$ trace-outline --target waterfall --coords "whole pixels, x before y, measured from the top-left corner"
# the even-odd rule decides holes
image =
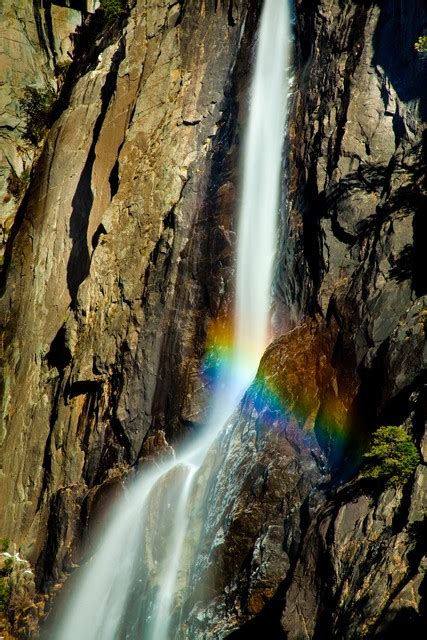
[[[243,178],[238,230],[235,330],[231,361],[223,370],[212,402],[213,408],[201,437],[189,444],[177,458],[147,470],[128,488],[111,515],[96,552],[89,562],[79,570],[59,621],[48,637],[60,640],[115,640],[120,639],[165,640],[182,637],[177,629],[172,627],[172,615],[176,616],[186,588],[185,577],[195,549],[188,553],[188,539],[192,538],[187,526],[191,512],[203,498],[203,486],[206,481],[204,463],[211,445],[229,419],[256,373],[260,358],[269,340],[270,295],[273,257],[275,252],[277,211],[279,203],[281,166],[287,102],[290,16],[287,0],[265,0],[261,16],[250,96],[249,118],[243,157]]]

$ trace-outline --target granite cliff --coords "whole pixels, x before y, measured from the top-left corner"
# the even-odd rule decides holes
[[[198,375],[211,325],[224,325],[232,296],[233,254],[239,149],[248,101],[247,86],[260,2],[199,0],[136,2],[113,23],[81,2],[74,9],[15,0],[3,13],[13,24],[26,55],[8,51],[6,92],[13,86],[18,96],[5,102],[2,220],[7,218],[1,309],[2,405],[0,487],[0,536],[29,563],[14,572],[17,595],[9,616],[22,637],[34,635],[46,594],[54,592],[81,557],[82,541],[90,544],[92,529],[126,474],[178,443],[185,434],[198,429],[209,402],[208,386]],[[295,8],[295,66],[283,182],[287,196],[283,209],[275,285],[275,339],[262,360],[258,379],[245,396],[234,424],[217,446],[204,531],[205,544],[193,576],[195,586],[213,565],[216,571],[215,589],[196,602],[188,600],[188,638],[387,638],[402,629],[419,637],[426,614],[425,542],[426,478],[425,326],[427,285],[425,260],[427,66],[413,46],[427,24],[427,10],[423,0],[388,1],[297,0]],[[373,486],[358,476],[360,457],[378,425],[403,425],[420,448],[420,465],[404,487]],[[22,144],[24,128],[18,105],[31,76],[41,87],[49,82],[58,94],[50,129],[38,147]],[[264,380],[278,389],[286,416],[270,403]],[[32,167],[28,183],[14,195],[10,180]],[[69,51],[72,61],[58,81],[58,63]],[[66,12],[66,24],[53,18],[59,10]]]

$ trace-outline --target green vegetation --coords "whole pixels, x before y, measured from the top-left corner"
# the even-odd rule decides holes
[[[405,484],[408,480],[419,462],[420,458],[418,451],[410,436],[406,432],[403,427],[395,426],[382,426],[374,433],[372,441],[368,451],[364,455],[364,459],[365,467],[362,471],[362,477],[384,481],[387,485],[398,486]]]
[[[10,540],[7,538],[3,538],[1,539],[0,540],[0,552],[7,552],[10,544]]]
[[[0,570],[0,576],[5,577],[10,575],[12,571],[15,562],[13,557],[7,557],[4,562],[3,566]]]
[[[55,70],[55,74],[58,78],[63,79],[65,78],[66,74],[72,63],[72,59],[66,59],[64,60],[58,61],[56,64]]]
[[[427,57],[427,35],[424,35],[419,37],[414,46],[415,49],[421,57]]]
[[[26,129],[23,137],[36,146],[37,146],[44,136],[51,124],[52,111],[56,96],[54,89],[49,86],[43,90],[32,87],[27,87],[23,97],[20,102],[20,110],[24,117],[26,124]]]
[[[125,0],[100,0],[101,7],[104,12],[107,21],[113,21],[124,11],[125,5]]]
[[[14,563],[14,559],[11,557],[7,557],[4,561],[1,569],[0,570],[0,613],[5,611],[8,605],[11,593],[11,588],[10,584],[9,577],[12,571]]]
[[[29,184],[30,178],[30,169],[25,169],[19,176],[12,168],[12,170],[8,178],[8,187],[9,193],[16,199],[14,200],[20,201],[26,190]],[[0,542],[0,551],[1,549],[1,541]],[[2,550],[4,551],[8,549],[7,548]]]
[[[7,577],[0,577],[0,613],[4,612],[7,608],[9,601],[11,593],[11,589],[9,581]]]

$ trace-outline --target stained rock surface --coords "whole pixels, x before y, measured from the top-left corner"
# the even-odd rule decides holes
[[[317,507],[310,515],[295,562],[285,574],[269,605],[229,637],[250,638],[270,625],[271,637],[304,638],[389,638],[404,631],[420,638],[426,623],[426,566],[425,517],[427,504],[425,454],[426,402],[426,255],[421,249],[425,237],[426,185],[426,66],[412,48],[426,21],[426,8],[423,2],[368,2],[354,3],[297,1],[297,61],[290,125],[289,156],[286,174],[290,207],[282,227],[283,241],[278,263],[276,323],[284,328],[298,325],[309,315],[323,319],[333,335],[329,360],[339,405],[335,409],[327,388],[314,421],[314,433],[326,457],[333,480],[308,493],[307,501],[317,501]],[[404,488],[368,487],[356,478],[346,482],[357,470],[357,454],[363,451],[373,429],[384,424],[404,425],[417,443],[421,456],[416,474]],[[261,522],[266,530],[269,519]]]
[[[284,176],[286,201],[281,227],[275,286],[275,323],[278,337],[265,353],[258,376],[212,454],[207,513],[194,524],[204,539],[191,579],[196,589],[184,604],[189,620],[183,638],[389,638],[398,629],[418,638],[425,623],[426,399],[426,168],[427,66],[413,48],[427,21],[423,0],[343,2],[339,0],[297,0],[295,10],[295,65]],[[215,325],[225,332],[232,293],[238,153],[247,102],[248,75],[261,2],[178,2],[140,0],[112,26],[103,23],[98,14],[85,22],[75,61],[62,88],[54,123],[35,167],[7,246],[1,312],[2,401],[0,489],[1,508],[0,535],[11,538],[34,567],[37,592],[48,592],[80,559],[80,541],[129,470],[166,451],[186,434],[200,427],[208,400],[206,382],[199,374],[207,336]],[[357,476],[361,456],[374,429],[383,424],[404,425],[421,451],[420,465],[406,487],[369,486]],[[66,30],[57,30],[55,52],[68,48]],[[46,52],[37,73],[51,65]],[[18,138],[6,127],[13,149]]]
[[[28,139],[28,133],[23,104],[27,89],[32,88],[43,93],[49,90],[54,94],[62,80],[62,76],[70,62],[73,50],[73,37],[88,11],[93,11],[93,6],[77,0],[52,2],[48,0],[11,0],[0,4],[1,31],[0,36],[0,137],[1,143],[0,158],[0,259],[2,264],[6,244],[20,203],[28,185],[32,165],[39,152]]]
[[[203,387],[198,375],[209,318],[217,316],[228,306],[232,254],[238,102],[246,110],[245,89],[259,4],[239,2],[224,6],[211,3],[140,2],[116,24],[103,24],[96,14],[83,33],[86,48],[60,98],[62,108],[47,138],[8,247],[2,307],[2,458],[1,462],[2,534],[19,543],[22,553],[35,565],[39,589],[48,589],[75,561],[75,544],[86,524],[96,488],[137,462],[141,456],[150,457],[156,444],[173,440],[198,425],[203,407]]]

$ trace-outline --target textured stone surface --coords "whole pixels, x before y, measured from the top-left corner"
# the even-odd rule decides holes
[[[192,613],[188,637],[321,639],[328,638],[389,638],[396,630],[419,638],[426,623],[425,559],[426,467],[422,463],[405,488],[391,489],[354,479],[360,461],[358,456],[375,428],[382,424],[403,424],[421,447],[425,441],[426,410],[425,375],[426,260],[421,248],[425,232],[426,184],[424,125],[426,114],[426,68],[412,49],[425,19],[425,4],[309,2],[297,2],[298,38],[293,104],[290,119],[290,151],[284,185],[289,185],[289,210],[283,226],[283,246],[278,260],[275,324],[280,329],[298,326],[266,351],[265,362],[276,363],[266,376],[291,414],[282,419],[284,443],[268,430],[270,415],[252,415],[246,402],[218,451],[204,533],[207,544],[196,565],[204,579],[214,564],[220,576],[209,585],[205,603],[199,600]],[[276,507],[266,484],[266,495],[252,482],[266,446],[269,478],[279,477],[280,508]],[[295,436],[291,426],[299,416],[298,434],[305,425],[308,451],[314,454],[316,473],[304,449],[289,455]],[[308,316],[315,316],[321,341],[308,335],[301,325]],[[288,457],[297,465],[301,483],[296,487],[283,468]]]
[[[194,522],[194,535],[202,529],[204,542],[191,577],[196,591],[185,604],[188,638],[389,638],[393,628],[418,636],[426,609],[424,541],[426,435],[425,354],[426,282],[425,243],[425,174],[426,67],[412,49],[427,20],[423,1],[345,2],[338,0],[298,0],[296,4],[296,69],[290,113],[289,151],[284,177],[289,203],[283,222],[277,271],[275,323],[278,332],[293,329],[269,348],[260,367],[260,382],[249,391],[237,416],[213,452],[208,513]],[[232,288],[237,146],[247,99],[247,75],[260,2],[137,2],[126,20],[105,28],[96,15],[86,27],[84,45],[64,87],[57,118],[39,160],[7,256],[8,272],[1,306],[3,354],[0,495],[3,504],[0,535],[11,535],[36,568],[37,587],[45,591],[79,560],[78,539],[96,523],[131,466],[171,452],[171,444],[203,421],[207,391],[198,374],[207,332],[215,319],[225,324]],[[362,451],[373,429],[382,424],[400,424],[412,433],[424,456],[413,479],[402,490],[371,487],[354,478]],[[267,397],[263,379],[274,385],[281,409]],[[209,591],[199,587],[213,576]]]
[[[236,160],[234,148],[240,95],[245,93],[250,46],[258,9],[253,2],[242,33],[246,7],[245,2],[225,6],[203,2],[181,7],[178,3],[140,1],[121,25],[102,27],[98,19],[89,24],[85,42],[93,43],[73,68],[74,80],[63,99],[69,105],[55,121],[35,170],[21,224],[8,257],[9,267],[3,299],[3,400],[1,494],[3,503],[1,531],[17,540],[26,556],[36,565],[39,586],[49,584],[72,565],[75,536],[80,534],[82,502],[90,490],[109,478],[112,469],[122,471],[152,450],[150,429],[161,429],[169,441],[197,423],[193,414],[202,412],[203,398],[188,400],[201,382],[197,377],[209,317],[228,305]]]
[[[238,410],[210,453],[207,467],[211,466],[204,511],[194,516],[189,528],[196,539],[200,539],[195,562],[189,578],[189,595],[183,617],[188,622],[183,638],[220,638],[262,612],[286,577],[299,549],[311,505],[311,492],[317,485],[328,480],[327,462],[318,444],[310,418],[318,412],[322,399],[328,397],[332,402],[333,371],[329,364],[331,335],[314,324],[296,329],[272,344],[263,358],[257,380],[247,393]],[[264,633],[274,633],[271,616],[259,626],[248,630],[256,637],[262,626]]]
[[[297,3],[298,32],[297,65],[290,125],[290,151],[287,170],[290,204],[284,227],[284,240],[278,266],[276,323],[285,327],[300,323],[308,315],[317,314],[336,329],[332,361],[339,399],[347,412],[339,417],[350,445],[339,450],[334,429],[315,430],[332,470],[333,483],[312,514],[296,562],[281,583],[269,606],[249,625],[244,625],[233,637],[249,638],[270,619],[272,638],[389,638],[395,632],[419,637],[426,622],[425,577],[425,516],[427,508],[424,465],[420,465],[412,481],[402,490],[374,490],[354,480],[337,491],[332,488],[354,473],[358,450],[363,449],[371,431],[382,424],[403,424],[413,435],[421,450],[425,441],[426,409],[425,377],[426,257],[421,248],[425,237],[426,184],[425,175],[426,67],[412,49],[427,16],[423,2],[342,3],[301,1]],[[314,422],[324,422],[330,412],[319,410]]]
[[[48,1],[13,0],[0,2],[0,19],[1,23],[0,44],[0,238],[0,259],[2,265],[5,248],[18,208],[28,184],[28,175],[38,151],[25,138],[26,125],[21,103],[27,87],[33,87],[42,91],[49,87],[55,90],[58,88],[58,77],[59,65],[70,59],[73,48],[72,36],[82,21],[82,15],[80,10],[57,5]]]

